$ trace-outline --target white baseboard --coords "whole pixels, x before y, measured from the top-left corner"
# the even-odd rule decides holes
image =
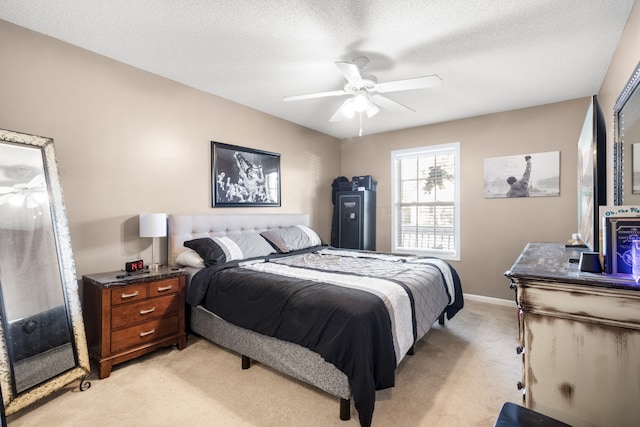
[[[464,293],[463,296],[465,300],[479,301],[480,302],[499,305],[511,307],[516,307],[515,299],[508,300],[499,298],[489,297],[479,295],[469,294]]]

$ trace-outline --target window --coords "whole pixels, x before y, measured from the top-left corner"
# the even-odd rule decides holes
[[[396,252],[413,253],[421,255],[429,255],[451,260],[460,260],[460,219],[459,184],[460,180],[459,165],[459,143],[446,144],[395,151],[391,153],[392,163],[392,250]]]

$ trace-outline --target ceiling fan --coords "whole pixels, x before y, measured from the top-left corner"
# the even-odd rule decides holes
[[[431,75],[400,80],[378,83],[376,78],[363,72],[369,62],[369,58],[365,56],[355,57],[353,62],[338,61],[334,62],[347,81],[343,89],[317,93],[284,97],[282,101],[294,101],[317,98],[350,95],[341,105],[329,120],[332,122],[339,121],[345,118],[352,118],[356,112],[362,113],[366,111],[367,117],[371,118],[380,111],[380,108],[394,112],[416,112],[413,109],[382,95],[387,93],[428,88],[438,86],[442,83],[442,79],[436,75]]]
[[[39,174],[32,179],[27,183],[22,183],[16,184],[10,187],[0,187],[0,206],[8,203],[15,206],[22,206],[24,205],[28,208],[35,208],[48,200],[44,174]]]

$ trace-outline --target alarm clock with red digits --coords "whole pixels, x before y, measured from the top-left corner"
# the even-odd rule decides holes
[[[144,269],[144,265],[143,260],[135,260],[137,261],[126,262],[125,265],[125,271],[129,273],[138,272]]]

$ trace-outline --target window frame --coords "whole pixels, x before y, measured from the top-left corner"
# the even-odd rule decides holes
[[[442,259],[454,261],[460,261],[460,254],[461,250],[460,245],[460,180],[460,142],[449,143],[398,150],[391,151],[391,226],[392,252],[398,252],[409,253],[424,256],[434,256]],[[454,151],[454,164],[455,177],[454,188],[455,194],[453,203],[454,211],[454,242],[455,248],[454,252],[446,251],[398,248],[397,242],[399,227],[397,223],[400,219],[398,213],[398,209],[400,193],[400,183],[398,179],[398,172],[396,164],[398,159],[405,158],[418,157],[423,154],[429,154],[444,151]]]

